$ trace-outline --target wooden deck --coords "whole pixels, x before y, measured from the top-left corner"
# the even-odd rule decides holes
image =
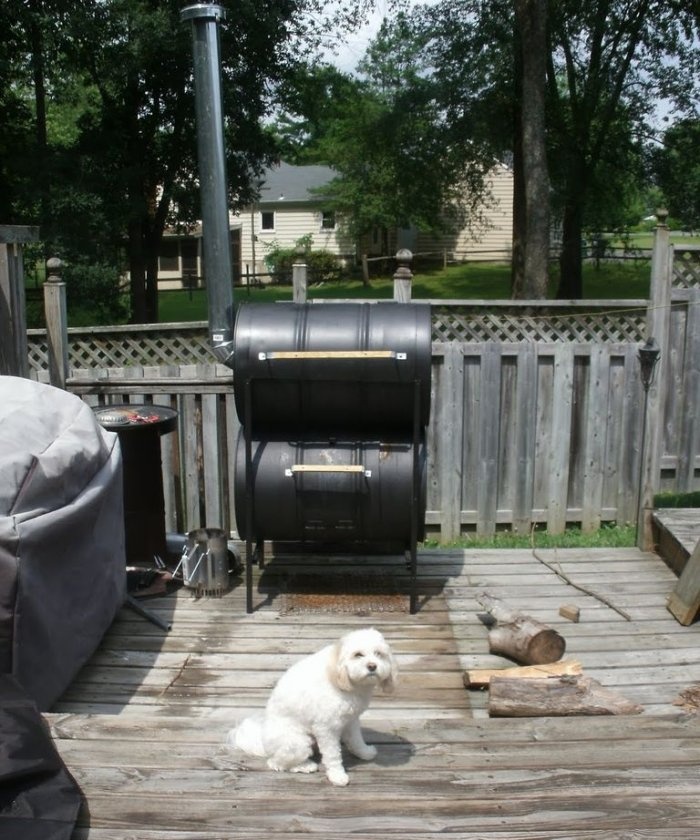
[[[233,840],[240,838],[290,840],[304,833],[325,840],[367,840],[386,836],[430,840],[445,836],[499,840],[697,838],[700,824],[700,714],[673,703],[685,689],[700,685],[700,625],[681,627],[664,607],[676,577],[656,555],[624,550],[422,551],[419,559],[421,607],[416,616],[401,612],[295,614],[283,597],[256,593],[257,611],[246,616],[242,584],[220,599],[194,599],[186,589],[146,605],[173,625],[169,634],[125,608],[95,655],[48,717],[60,754],[85,793],[85,806],[73,840]],[[367,739],[380,747],[376,762],[348,761],[351,781],[347,788],[333,788],[322,773],[306,776],[272,773],[259,761],[229,752],[223,744],[227,730],[249,711],[262,707],[275,680],[290,663],[352,629],[370,624],[381,629],[395,649],[402,675],[394,696],[379,696],[363,719]],[[511,664],[489,654],[476,596],[484,590],[557,627],[567,640],[566,656],[581,660],[585,673],[645,707],[637,716],[488,719],[486,692],[467,692],[462,685],[463,669]],[[308,569],[319,575],[318,565],[273,558],[262,579]],[[402,574],[402,562],[366,560],[367,570]],[[563,603],[580,606],[580,623],[570,623],[557,614]],[[593,595],[567,584],[557,572]]]

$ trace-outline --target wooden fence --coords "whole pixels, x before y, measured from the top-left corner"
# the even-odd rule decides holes
[[[700,489],[700,369],[700,249],[672,249],[663,233],[657,240],[650,301],[514,302],[435,302],[433,309],[433,362],[432,415],[428,437],[428,497],[426,519],[427,529],[446,543],[471,530],[486,536],[503,527],[525,532],[540,522],[555,534],[573,523],[589,531],[604,522],[634,522],[651,489],[685,491]],[[157,402],[179,410],[179,430],[162,438],[167,529],[180,532],[205,525],[234,531],[232,462],[239,426],[234,407],[232,370],[209,361],[205,324],[69,330],[69,368],[66,386],[92,404],[124,402]],[[661,360],[647,400],[641,384],[637,348],[649,334],[661,344]],[[48,379],[46,335],[30,330],[29,355],[34,377]],[[642,437],[645,410],[652,458],[646,458]]]

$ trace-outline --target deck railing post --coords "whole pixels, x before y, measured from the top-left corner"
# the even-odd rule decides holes
[[[69,366],[68,357],[67,311],[66,300],[66,285],[62,278],[63,261],[54,257],[47,260],[47,276],[44,285],[44,302],[47,336],[49,372],[49,381],[54,386],[65,389]]]
[[[308,276],[308,269],[304,255],[298,255],[292,267],[293,299],[293,303],[306,303],[307,299]]]
[[[412,252],[407,249],[401,249],[396,253],[397,267],[393,277],[394,300],[403,303],[411,302],[412,278],[411,263],[413,256]]]
[[[637,526],[637,546],[643,550],[649,550],[653,547],[652,518],[655,494],[658,490],[663,442],[662,412],[665,401],[665,391],[668,386],[669,336],[672,264],[673,252],[670,243],[670,231],[667,225],[668,211],[660,208],[657,212],[658,223],[655,232],[651,268],[650,297],[647,312],[647,340],[655,339],[660,352],[658,371],[645,396],[644,405],[644,418],[645,432],[640,451],[640,473]]]
[[[0,374],[19,376],[29,379],[29,370],[26,317],[26,300],[23,261],[23,244],[38,241],[39,233],[38,228],[34,227],[0,225]]]

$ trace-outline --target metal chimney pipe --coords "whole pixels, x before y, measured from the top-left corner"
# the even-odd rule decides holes
[[[225,19],[225,11],[221,6],[213,4],[198,4],[182,8],[180,15],[181,22],[192,21],[195,97],[203,234],[203,254],[207,291],[210,339],[215,354],[220,361],[231,367],[234,352],[233,341],[234,306],[227,186],[223,112],[220,67],[219,22]]]

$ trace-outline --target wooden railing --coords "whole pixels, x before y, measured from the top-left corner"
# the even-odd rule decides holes
[[[588,531],[605,522],[637,522],[647,514],[655,491],[700,489],[700,435],[697,417],[700,393],[700,249],[673,249],[661,228],[652,265],[652,293],[649,301],[515,302],[435,302],[433,310],[433,365],[432,416],[429,429],[427,528],[447,543],[470,530],[486,536],[503,527],[523,532],[542,522],[554,534],[575,523]],[[232,464],[239,426],[234,407],[232,370],[214,363],[207,345],[206,324],[69,331],[69,373],[65,386],[92,404],[123,402],[155,402],[170,405],[179,411],[178,431],[162,438],[167,528],[180,532],[203,526],[234,530]],[[637,353],[642,340],[653,335],[661,346],[661,360],[647,399],[641,385]],[[30,333],[30,357],[35,378],[48,379],[48,364],[40,363],[42,334]]]

